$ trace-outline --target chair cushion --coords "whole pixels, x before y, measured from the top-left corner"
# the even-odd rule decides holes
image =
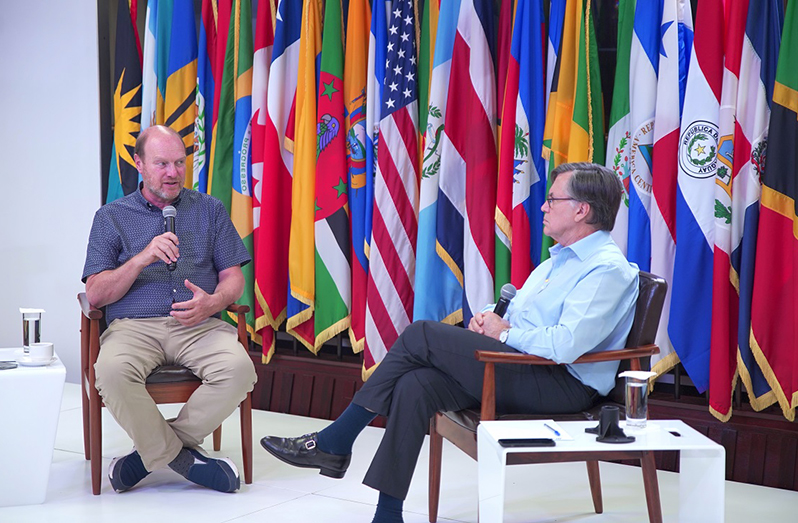
[[[146,381],[147,384],[184,382],[187,381],[201,381],[197,376],[192,373],[189,369],[183,366],[173,365],[158,366],[147,378]]]
[[[625,419],[625,406],[608,400],[606,398],[601,400],[592,407],[584,411],[570,414],[505,414],[497,415],[497,420],[501,421],[510,420],[532,420],[553,419],[556,421],[594,421],[598,422],[601,408],[606,405],[610,405],[619,407],[620,415],[620,419]],[[466,409],[458,411],[449,411],[440,413],[455,423],[471,432],[475,433],[481,418],[480,411],[475,409]]]

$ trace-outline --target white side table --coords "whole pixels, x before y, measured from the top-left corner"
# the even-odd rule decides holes
[[[558,423],[573,440],[558,440],[555,447],[504,448],[498,444],[498,439],[518,437],[519,431],[531,433],[539,430],[541,421],[489,421],[480,423],[478,427],[479,513],[479,520],[485,522],[502,522],[504,512],[505,476],[508,453],[596,453],[595,459],[602,459],[601,453],[609,453],[620,450],[633,451],[657,451],[680,450],[679,499],[679,522],[707,523],[724,521],[725,484],[725,449],[679,420],[649,420],[646,431],[632,433],[636,438],[635,442],[626,444],[609,444],[596,442],[596,435],[584,433],[584,428],[597,426],[597,422],[562,422]],[[676,432],[679,436],[672,435],[671,431]]]
[[[45,501],[66,373],[65,367],[56,356],[56,361],[47,366],[18,368],[0,371],[0,418],[3,428],[0,432],[0,477],[0,506],[39,504]],[[18,349],[0,349],[0,360],[15,360],[14,354]]]

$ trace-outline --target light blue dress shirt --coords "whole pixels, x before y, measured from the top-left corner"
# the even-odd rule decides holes
[[[638,292],[638,267],[627,260],[611,238],[609,232],[598,231],[566,247],[556,245],[550,249],[551,257],[533,271],[510,304],[505,317],[511,324],[506,343],[519,351],[540,356],[561,363],[570,363],[585,353],[623,348],[632,326]],[[587,364],[567,365],[568,371],[583,383],[606,395],[614,387],[618,361]]]

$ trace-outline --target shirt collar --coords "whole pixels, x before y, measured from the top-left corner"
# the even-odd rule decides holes
[[[135,193],[136,197],[140,204],[144,206],[149,210],[153,211],[162,212],[162,210],[152,204],[143,196],[142,191],[143,185],[143,181],[138,183],[138,187]],[[175,201],[170,204],[177,208],[187,189],[183,187],[177,197]]]
[[[568,249],[576,255],[580,260],[584,260],[599,248],[611,240],[609,231],[597,231],[589,235],[566,247],[558,244],[550,248],[550,254],[553,258],[564,249]]]

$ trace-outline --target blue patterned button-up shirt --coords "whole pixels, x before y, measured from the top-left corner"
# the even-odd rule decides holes
[[[179,240],[179,257],[174,271],[168,271],[166,264],[159,260],[145,267],[124,297],[106,306],[106,317],[109,324],[116,318],[143,318],[169,316],[173,302],[189,301],[194,294],[185,287],[183,280],[187,279],[209,293],[213,293],[218,283],[218,273],[231,267],[248,263],[251,259],[223,204],[214,197],[184,188],[173,205],[176,209],[175,232]],[[119,267],[144,249],[154,237],[165,233],[165,222],[161,209],[147,202],[140,189],[132,194],[103,206],[96,212],[90,234],[82,279],[84,283],[89,276]]]

